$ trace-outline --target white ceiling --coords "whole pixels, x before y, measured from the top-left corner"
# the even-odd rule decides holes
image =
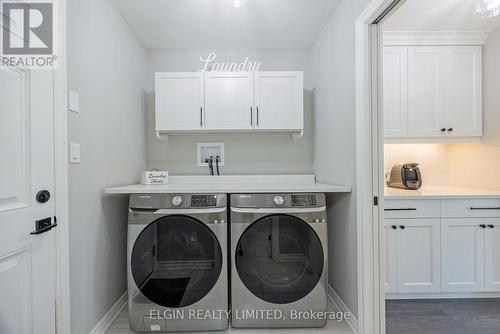
[[[404,4],[387,19],[384,24],[384,29],[392,31],[420,31],[490,31],[494,30],[500,26],[500,17],[488,19],[482,19],[480,15],[475,11],[475,6],[476,0],[407,0]]]
[[[117,9],[136,33],[148,49],[184,49],[265,48],[310,48],[326,23],[339,0],[249,0],[245,6],[238,9],[230,6],[230,0],[111,0]]]

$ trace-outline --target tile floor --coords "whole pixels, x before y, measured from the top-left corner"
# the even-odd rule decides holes
[[[500,334],[500,299],[447,299],[445,300],[390,300],[386,301],[386,334]]]
[[[268,334],[354,334],[345,321],[343,322],[329,321],[326,327],[317,329],[239,329],[231,328],[222,332],[206,332],[202,334],[255,334],[259,333]],[[128,317],[127,308],[124,308],[113,323],[106,333],[109,334],[131,334],[135,332],[130,331],[128,324]],[[332,311],[338,311],[333,304],[329,304],[329,310]]]

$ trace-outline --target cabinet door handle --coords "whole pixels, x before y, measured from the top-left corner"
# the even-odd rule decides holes
[[[471,207],[470,210],[500,210],[500,207]]]
[[[398,226],[400,227],[400,229],[404,230],[406,227],[403,225]]]
[[[448,128],[447,131],[452,132],[453,130],[453,128]]]
[[[487,226],[484,224],[478,225],[482,228],[485,229]]]
[[[417,209],[415,208],[388,208],[384,209],[384,211],[417,211]]]
[[[392,229],[396,230],[397,228],[397,226],[395,225],[390,226],[392,227]]]
[[[250,114],[251,124],[253,127],[253,107],[250,107]]]
[[[203,126],[203,107],[200,107],[200,126]]]
[[[446,130],[446,128],[442,128],[441,131],[441,132],[445,132]]]
[[[488,227],[492,229],[495,228],[495,225],[491,224],[489,224]]]
[[[256,118],[257,126],[259,126],[259,108],[257,105],[256,110],[257,113]]]

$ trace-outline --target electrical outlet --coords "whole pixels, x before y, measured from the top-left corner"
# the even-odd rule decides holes
[[[224,166],[225,161],[224,152],[224,143],[197,143],[197,166],[202,167],[208,166],[208,163],[205,161],[211,157],[213,157],[214,165],[215,165],[215,158],[219,155],[219,166]]]

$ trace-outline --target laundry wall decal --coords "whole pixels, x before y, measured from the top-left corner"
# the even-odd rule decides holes
[[[248,56],[246,57],[243,62],[239,63],[230,62],[220,63],[215,61],[217,57],[216,53],[213,52],[208,54],[207,58],[200,57],[200,61],[203,65],[201,71],[208,71],[235,72],[244,72],[259,71],[262,62],[250,61]]]

